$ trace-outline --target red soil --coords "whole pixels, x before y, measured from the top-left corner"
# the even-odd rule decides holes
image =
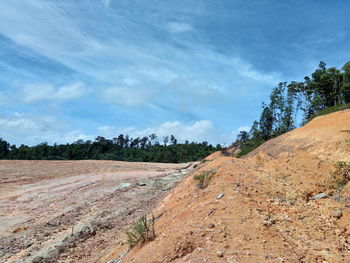
[[[157,236],[155,240],[133,248],[123,258],[121,262],[136,262],[141,263],[152,262],[238,262],[242,263],[265,262],[350,262],[350,183],[338,192],[333,177],[335,163],[339,161],[350,161],[350,110],[316,118],[305,126],[270,141],[264,144],[244,158],[225,157],[216,152],[195,174],[213,169],[217,171],[206,189],[198,189],[193,176],[188,176],[163,200],[153,212],[155,216],[161,215],[155,224]],[[128,251],[128,245],[124,242],[113,250],[104,260],[117,258],[123,252]],[[326,193],[328,197],[314,200],[310,198],[319,193]],[[223,198],[217,199],[219,194],[224,194]]]

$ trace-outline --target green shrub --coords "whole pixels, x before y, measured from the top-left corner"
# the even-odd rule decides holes
[[[210,181],[215,173],[215,171],[211,170],[209,171],[205,171],[197,175],[195,175],[193,176],[194,180],[197,180],[197,185],[199,189],[201,189],[206,188],[209,184]]]
[[[348,104],[341,104],[330,107],[323,109],[312,115],[308,118],[307,123],[316,117],[329,114],[335,112],[347,109],[350,109],[350,103]]]
[[[149,241],[154,240],[155,236],[154,223],[155,220],[153,216],[150,220],[147,220],[147,219],[146,215],[143,215],[143,216],[133,223],[131,229],[126,231],[127,239],[127,241],[130,247],[131,248],[137,245],[138,244],[144,244],[144,243]]]
[[[240,157],[245,155],[249,153],[261,145],[261,144],[265,142],[262,140],[250,140],[246,142],[245,142],[241,145],[240,150],[241,150],[239,154],[237,154],[237,158],[241,158]]]

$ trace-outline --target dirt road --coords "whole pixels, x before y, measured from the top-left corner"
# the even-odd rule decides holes
[[[176,185],[179,180],[188,172],[190,164],[131,163],[108,161],[0,161],[0,262],[95,262],[124,239],[124,230],[135,218],[151,210],[162,196]]]

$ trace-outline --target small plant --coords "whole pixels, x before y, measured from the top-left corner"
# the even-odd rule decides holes
[[[336,190],[340,191],[350,180],[350,164],[348,164],[345,162],[338,162],[335,166],[336,170],[334,173],[333,177],[335,185]]]
[[[205,171],[199,174],[194,176],[193,178],[198,181],[197,185],[199,189],[202,189],[207,187],[208,186],[211,179],[215,173],[215,171],[211,170],[209,171]]]
[[[152,218],[148,221],[146,215],[143,215],[143,216],[133,223],[131,229],[126,231],[127,239],[130,249],[138,244],[143,244],[149,241],[154,240],[156,236],[155,234],[154,223],[155,219],[152,214]]]

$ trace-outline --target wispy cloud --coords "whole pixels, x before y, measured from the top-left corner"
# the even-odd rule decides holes
[[[23,101],[27,103],[34,103],[44,101],[49,101],[54,100],[61,101],[75,99],[86,95],[89,91],[82,82],[77,82],[55,88],[52,84],[26,85],[19,93],[21,96]]]
[[[215,1],[123,1],[114,2],[110,0],[86,1],[2,0],[0,4],[0,69],[3,73],[0,77],[0,104],[2,111],[10,114],[16,112],[31,112],[32,116],[40,115],[43,108],[51,110],[50,114],[59,120],[71,122],[72,127],[61,132],[62,138],[97,135],[96,127],[109,126],[116,122],[123,128],[132,127],[141,131],[149,127],[160,127],[170,120],[177,120],[181,123],[171,128],[181,127],[185,130],[202,120],[210,121],[215,127],[217,134],[230,134],[256,118],[262,101],[267,98],[270,89],[280,81],[309,72],[320,59],[341,64],[348,53],[349,27],[345,15],[336,10],[349,10],[350,4],[345,1],[334,4],[323,4],[311,14],[305,11],[313,7],[313,1],[291,5],[276,0],[268,1],[255,1],[248,5],[242,5],[235,1],[221,1],[219,6]],[[263,10],[269,10],[269,16],[264,15]],[[56,135],[46,134],[52,139]],[[330,17],[331,12],[339,15]],[[41,132],[34,129],[32,134]]]
[[[167,30],[171,33],[181,33],[191,31],[193,30],[193,28],[190,24],[182,22],[171,22],[167,24]]]
[[[109,87],[105,89],[104,89],[102,95],[105,101],[109,102],[128,107],[134,107],[142,105],[149,102],[152,98],[153,93],[151,89],[140,88],[120,87]]]

